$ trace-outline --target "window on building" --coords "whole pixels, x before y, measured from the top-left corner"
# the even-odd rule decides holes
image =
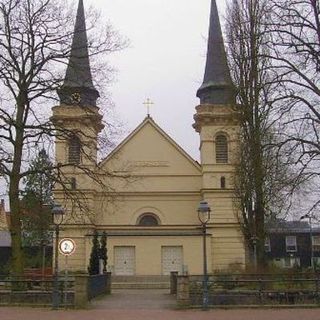
[[[147,213],[140,216],[140,217],[137,224],[141,226],[157,226],[159,225],[159,221],[157,217],[153,214],[151,213]]]
[[[216,162],[219,163],[227,163],[228,161],[228,143],[227,138],[225,135],[221,134],[216,136]]]
[[[286,268],[290,268],[291,266],[291,258],[289,257],[285,257],[284,260],[284,267]]]
[[[320,257],[313,257],[313,264],[316,270],[318,270],[320,267]]]
[[[320,236],[318,235],[316,236],[312,236],[312,241],[313,251],[320,251]]]
[[[265,237],[265,241],[264,246],[265,252],[271,252],[271,246],[270,239],[269,237]]]
[[[72,190],[76,190],[77,186],[76,182],[76,178],[75,177],[71,177],[73,178],[70,178],[70,189]]]
[[[221,177],[220,181],[220,185],[221,189],[225,189],[226,187],[226,178],[225,177]]]
[[[298,267],[300,266],[300,258],[296,257],[285,257],[283,261],[283,265],[285,268],[289,268]]]
[[[296,236],[286,236],[286,251],[289,252],[296,252],[297,250],[297,245]]]
[[[68,163],[73,164],[78,164],[80,163],[81,145],[80,139],[78,137],[74,135],[69,139],[68,154]]]

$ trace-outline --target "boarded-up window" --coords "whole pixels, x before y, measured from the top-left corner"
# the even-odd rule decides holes
[[[219,163],[228,163],[228,144],[227,137],[224,135],[218,135],[216,138],[216,162]]]
[[[68,158],[68,162],[72,164],[79,164],[80,162],[81,144],[80,139],[76,136],[72,136],[69,141]]]

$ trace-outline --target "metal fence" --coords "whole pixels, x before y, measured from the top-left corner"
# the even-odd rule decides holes
[[[30,305],[37,305],[48,306],[52,304],[52,296],[54,284],[53,278],[49,276],[44,277],[40,276],[27,277],[23,276],[21,277],[1,277],[0,284],[0,304],[5,305],[9,304]],[[58,281],[59,297],[59,306],[72,306],[74,303],[74,294],[73,290],[74,286],[74,280],[69,278],[67,279],[60,277]]]
[[[92,275],[88,277],[88,299],[90,300],[95,297],[105,294],[109,293],[111,293],[107,291],[110,286],[111,276],[110,274],[103,274],[101,275]]]
[[[316,275],[305,274],[289,275],[265,275],[217,275],[208,277],[208,304],[213,306],[218,305],[288,305],[294,304],[301,305],[316,305],[320,304],[320,278]],[[202,276],[189,276],[189,290],[190,304],[195,305],[201,305],[203,301],[203,282],[204,280]]]
[[[60,275],[57,283],[52,276],[43,276],[39,275],[15,277],[0,276],[0,305],[23,305],[44,306],[69,307],[85,307],[89,300],[100,295],[111,293],[111,273],[101,275],[89,276],[88,274]],[[54,290],[58,287],[58,292]]]

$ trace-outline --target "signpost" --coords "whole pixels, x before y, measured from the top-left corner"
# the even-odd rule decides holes
[[[73,239],[69,238],[64,238],[60,240],[59,245],[59,249],[60,253],[66,256],[68,256],[74,253],[75,249],[75,243]]]
[[[64,302],[65,308],[67,305],[67,287],[68,281],[67,283],[68,275],[68,256],[72,255],[75,251],[76,246],[74,240],[70,238],[64,238],[60,240],[59,245],[59,252],[65,256],[65,272],[64,291],[65,291],[64,298]]]

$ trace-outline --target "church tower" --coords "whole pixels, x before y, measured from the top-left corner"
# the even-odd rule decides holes
[[[81,185],[83,189],[89,188],[88,183],[84,182],[85,177],[84,173],[88,168],[91,172],[95,170],[97,159],[97,136],[103,127],[102,122],[102,115],[99,114],[99,108],[95,105],[99,94],[93,84],[89,59],[84,8],[83,4],[83,0],[79,0],[78,8],[69,60],[63,86],[58,90],[58,94],[60,101],[60,105],[52,108],[53,114],[51,119],[57,130],[56,145],[56,162],[67,166],[64,169],[64,174],[69,178],[74,189],[78,189]]]
[[[70,257],[69,262],[72,270],[86,270],[91,247],[90,240],[85,237],[94,231],[96,186],[93,177],[97,171],[97,140],[99,132],[103,129],[102,117],[96,104],[99,94],[93,84],[90,66],[83,0],[79,1],[69,59],[65,77],[62,87],[58,91],[60,105],[53,107],[51,120],[56,129],[56,139],[55,143],[56,163],[61,165],[61,177],[64,181],[68,194],[59,186],[54,190],[55,200],[66,207],[66,214],[63,220],[63,225],[60,236],[60,240],[64,237],[72,238],[76,244],[76,252]],[[58,260],[62,269],[63,256],[59,253]]]
[[[87,177],[95,172],[97,161],[97,139],[99,132],[103,129],[102,120],[102,115],[99,114],[99,109],[96,104],[99,94],[93,84],[89,60],[88,45],[83,0],[79,0],[75,26],[67,69],[63,85],[58,91],[58,95],[60,100],[60,105],[52,107],[53,115],[51,119],[57,131],[56,142],[56,162],[64,165],[62,171],[68,188],[75,191],[81,191],[85,196],[86,205],[93,208],[94,186],[93,180]],[[62,201],[62,191],[56,190],[55,194],[58,201]]]
[[[230,76],[216,2],[211,0],[211,8],[207,55],[205,71],[203,83],[197,92],[197,96],[200,100],[200,104],[196,108],[194,128],[200,135],[200,148],[202,171],[202,198],[208,202],[212,210],[208,233],[211,233],[212,266],[211,271],[218,269],[225,269],[235,264],[244,266],[244,245],[236,211],[234,207],[234,186],[233,182],[237,152],[239,128],[236,109],[236,91]]]

